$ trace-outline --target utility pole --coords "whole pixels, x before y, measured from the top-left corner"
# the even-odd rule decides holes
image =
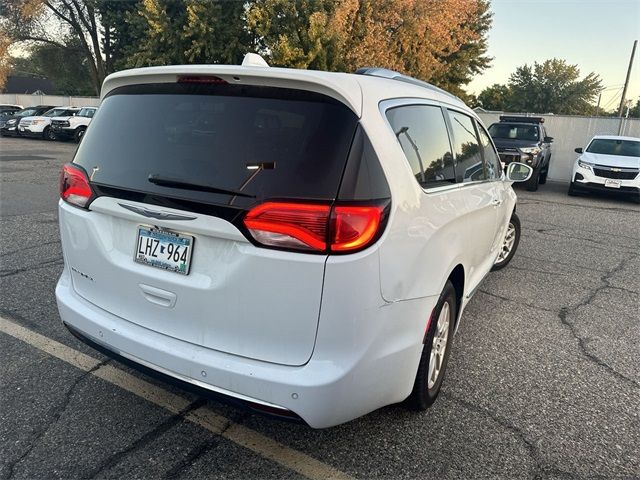
[[[599,111],[601,100],[602,93],[600,93],[598,97],[598,100],[596,108],[596,116],[599,116]]]
[[[635,40],[633,46],[625,82],[622,94],[622,96],[619,108],[618,116],[622,118],[623,114],[626,99],[626,95],[632,69],[633,62],[635,55],[638,40]]]

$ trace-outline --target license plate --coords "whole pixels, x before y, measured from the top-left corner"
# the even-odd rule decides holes
[[[605,187],[614,188],[621,188],[621,182],[618,180],[606,179],[605,182]]]
[[[186,275],[189,273],[194,237],[161,229],[143,226],[138,226],[138,235],[134,260],[139,263],[158,268]]]

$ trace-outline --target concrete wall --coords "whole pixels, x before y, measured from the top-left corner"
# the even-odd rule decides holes
[[[545,118],[545,127],[549,136],[553,137],[551,164],[548,177],[553,180],[570,182],[572,166],[578,155],[573,151],[577,147],[585,147],[594,135],[603,134],[617,135],[621,119],[608,117],[594,117],[551,115],[534,115]],[[622,135],[640,137],[640,119],[622,119]],[[506,114],[491,112],[485,113],[477,112],[479,116],[487,127],[492,123],[499,121],[499,116]]]
[[[89,106],[98,106],[100,102],[99,98],[95,97],[76,97],[66,96],[44,95],[16,94],[0,94],[0,104],[17,104],[25,107],[30,106],[43,105],[66,106],[76,106],[80,107]]]

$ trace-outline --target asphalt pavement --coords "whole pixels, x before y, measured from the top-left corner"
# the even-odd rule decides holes
[[[640,478],[640,206],[620,198],[566,196],[566,185],[549,182],[533,194],[517,188],[523,234],[518,252],[509,267],[488,276],[466,310],[454,344],[442,393],[433,408],[420,414],[393,405],[341,426],[320,431],[252,414],[202,399],[153,380],[105,357],[73,338],[60,323],[53,291],[63,265],[56,217],[59,167],[72,159],[76,144],[2,137],[0,145],[0,479],[19,478],[332,478]]]

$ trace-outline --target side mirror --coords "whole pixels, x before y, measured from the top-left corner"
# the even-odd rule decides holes
[[[579,147],[574,149],[575,153],[582,154],[583,152],[583,148],[581,147]]]
[[[554,139],[554,137],[553,137],[548,136],[544,137],[544,143],[552,143]]]
[[[512,162],[507,166],[506,177],[507,181],[514,182],[524,182],[528,180],[531,176],[533,172],[533,168],[525,164],[517,162]]]

